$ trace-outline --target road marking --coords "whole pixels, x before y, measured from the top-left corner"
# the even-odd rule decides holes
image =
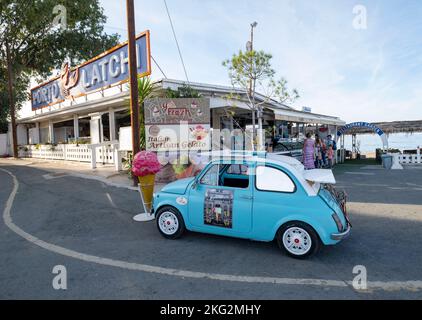
[[[46,242],[26,232],[12,222],[11,211],[19,186],[19,183],[15,175],[7,170],[0,168],[0,170],[6,173],[12,177],[14,185],[3,212],[3,219],[6,226],[12,231],[28,241],[51,252],[83,261],[130,270],[152,273],[185,278],[206,279],[235,282],[250,283],[272,284],[293,285],[304,285],[330,287],[353,288],[353,281],[347,281],[335,280],[313,279],[289,278],[230,275],[183,270],[162,267],[111,259],[85,254]],[[390,291],[400,290],[417,291],[422,290],[422,281],[367,281],[368,292],[379,289]]]
[[[369,175],[367,176],[372,175],[370,176],[375,175],[375,173],[361,172],[345,172],[345,174],[358,175]]]
[[[69,175],[63,172],[58,172],[56,173],[52,173],[43,175],[42,177],[47,180],[49,180],[61,178],[68,176]]]
[[[118,209],[111,197],[111,196],[107,191],[106,196],[107,198],[113,208]]]

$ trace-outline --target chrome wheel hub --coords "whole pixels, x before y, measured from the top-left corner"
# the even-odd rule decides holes
[[[167,235],[172,235],[177,232],[179,224],[178,220],[175,214],[169,211],[167,211],[160,215],[159,220],[159,227],[162,232]]]
[[[283,237],[283,244],[287,251],[295,255],[303,255],[310,251],[312,245],[312,241],[310,236],[307,231],[301,228],[297,227],[291,227],[284,232]]]

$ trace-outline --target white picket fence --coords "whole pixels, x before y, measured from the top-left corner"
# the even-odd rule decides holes
[[[20,157],[35,158],[54,160],[63,160],[83,162],[93,162],[93,153],[95,149],[95,156],[94,158],[96,163],[111,164],[115,164],[116,151],[114,143],[108,144],[90,145],[60,144],[55,146],[49,145],[39,145],[37,146],[33,145],[21,146],[19,151]]]
[[[422,158],[420,154],[401,154],[397,157],[399,158],[399,163],[402,164],[422,164]]]

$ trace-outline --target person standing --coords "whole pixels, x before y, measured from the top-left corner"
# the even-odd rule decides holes
[[[322,143],[320,138],[318,137],[317,136],[315,143],[315,167],[317,168],[321,168],[322,164]]]
[[[305,167],[306,170],[315,169],[315,142],[311,137],[311,133],[308,132],[306,135],[306,140],[305,138],[302,152],[303,158],[303,163]]]
[[[327,149],[331,146],[333,146],[334,142],[332,139],[332,135],[330,134],[329,134],[326,139],[326,143]]]
[[[331,164],[333,165],[334,163],[335,154],[337,149],[336,141],[333,139],[331,134],[330,133],[327,137],[326,143],[327,149],[329,149],[331,145],[333,153],[332,162]]]
[[[333,145],[330,145],[328,148],[327,153],[328,161],[328,165],[331,170],[333,166],[333,155],[334,157]]]
[[[320,138],[321,150],[321,166],[322,168],[327,166],[327,146],[322,138],[321,140]]]

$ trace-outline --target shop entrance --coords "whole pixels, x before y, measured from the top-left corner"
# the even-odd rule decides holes
[[[374,133],[380,137],[382,144],[382,149],[387,151],[388,147],[388,138],[381,128],[378,127],[373,124],[365,122],[355,122],[346,125],[339,129],[337,133],[337,137],[343,150],[345,147],[345,135],[351,133],[351,150],[347,150],[345,156],[347,158],[361,158],[361,154],[364,153],[357,138],[357,134],[354,130],[362,128],[369,129]],[[372,157],[376,156],[376,150],[372,150],[375,152],[367,152],[366,156]]]

